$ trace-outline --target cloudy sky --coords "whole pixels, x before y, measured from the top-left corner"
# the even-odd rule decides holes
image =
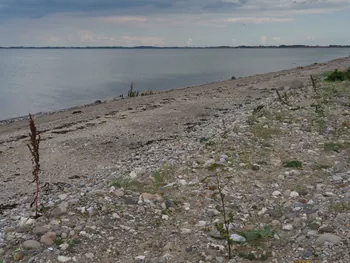
[[[349,26],[350,22],[350,0],[0,0],[0,46],[22,45],[27,46],[100,46],[111,45],[132,46],[136,45],[179,46],[248,45],[311,44],[309,45],[350,44]]]

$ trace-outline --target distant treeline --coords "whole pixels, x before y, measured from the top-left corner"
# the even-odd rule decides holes
[[[314,46],[306,45],[290,45],[268,46],[251,46],[243,45],[241,46],[223,46],[201,47],[186,47],[188,46],[180,47],[175,46],[173,47],[168,47],[146,46],[136,46],[132,47],[114,46],[94,46],[78,47],[74,46],[68,47],[54,46],[36,47],[16,46],[4,47],[0,47],[0,49],[249,49],[260,48],[258,49],[267,48],[350,48],[350,45],[334,45],[322,46],[318,45]]]

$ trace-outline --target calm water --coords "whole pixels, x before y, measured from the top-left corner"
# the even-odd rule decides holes
[[[350,55],[350,49],[224,49],[202,50],[79,50],[0,50],[0,120],[38,112],[55,110],[92,102],[98,99],[111,99],[122,94],[126,94],[130,84],[133,80],[136,89],[140,91],[149,90],[160,90],[183,87],[232,78],[230,76],[246,76],[296,67],[329,60]]]

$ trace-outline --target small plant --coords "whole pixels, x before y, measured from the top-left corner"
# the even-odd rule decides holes
[[[343,81],[349,79],[350,79],[350,70],[349,68],[346,72],[338,71],[338,69],[335,69],[335,71],[329,74],[327,78],[326,77],[326,81],[332,82]]]
[[[128,97],[135,97],[139,96],[139,91],[135,91],[133,90],[134,86],[133,81],[130,86],[130,89],[128,93]]]
[[[310,75],[311,82],[312,84],[313,90],[317,95],[318,91],[316,79],[312,76],[314,75]]]
[[[39,183],[40,161],[39,146],[41,139],[41,138],[38,132],[31,114],[29,114],[29,123],[30,131],[29,135],[30,139],[30,143],[27,146],[31,154],[32,158],[32,165],[33,167],[32,174],[34,178],[32,182],[33,184],[35,181],[36,187],[35,196],[34,200],[31,204],[31,208],[35,203],[35,216],[36,218],[40,216],[38,212],[39,188]]]
[[[220,233],[225,239],[227,243],[228,249],[229,259],[233,258],[232,257],[232,251],[231,246],[233,242],[231,238],[230,237],[230,232],[229,225],[234,222],[233,221],[233,215],[230,211],[228,214],[226,210],[225,197],[221,183],[218,177],[218,175],[215,175],[217,186],[219,193],[222,209],[224,221],[223,223],[216,223],[215,225],[217,229]]]
[[[63,244],[64,242],[61,238],[57,238],[55,241],[56,246],[59,246]]]
[[[289,106],[291,106],[290,102],[289,101],[289,97],[287,93],[285,92],[281,95],[277,89],[275,89],[278,99],[281,103],[281,104]]]
[[[345,212],[350,210],[350,202],[343,202],[339,203],[330,205],[330,208],[329,206],[330,211],[337,212]]]
[[[82,242],[78,239],[76,238],[74,238],[72,239],[68,242],[69,248],[68,246],[68,250],[71,252],[74,252],[74,248],[79,244]]]
[[[324,164],[316,163],[312,165],[312,169],[314,170],[318,170],[327,169],[331,168],[331,166]]]
[[[330,142],[325,143],[324,148],[325,150],[330,151],[334,151],[339,152],[343,147],[343,145],[342,144],[337,142],[332,141]]]
[[[288,161],[284,162],[283,166],[287,168],[300,168],[298,169],[302,168],[302,163],[300,161],[296,160],[290,160],[292,161]]]

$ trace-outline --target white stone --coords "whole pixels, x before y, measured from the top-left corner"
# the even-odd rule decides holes
[[[162,215],[162,219],[164,220],[168,220],[169,218],[169,216],[167,215]]]
[[[231,234],[230,237],[231,240],[235,242],[245,242],[246,240],[245,238],[239,235],[235,234]]]
[[[271,194],[274,196],[280,196],[281,194],[281,192],[279,191],[275,191]]]
[[[131,179],[135,179],[137,176],[136,172],[135,171],[131,171],[133,172],[130,172],[129,176]]]
[[[20,220],[19,224],[20,226],[29,225],[34,225],[36,221],[36,220],[31,218],[21,217]]]
[[[60,262],[69,262],[72,258],[71,257],[59,256],[58,256],[57,260]]]
[[[295,191],[293,191],[290,193],[290,197],[293,198],[299,197],[299,193]]]
[[[284,225],[282,229],[286,231],[290,231],[293,230],[293,226],[290,224],[286,224],[288,225]]]

